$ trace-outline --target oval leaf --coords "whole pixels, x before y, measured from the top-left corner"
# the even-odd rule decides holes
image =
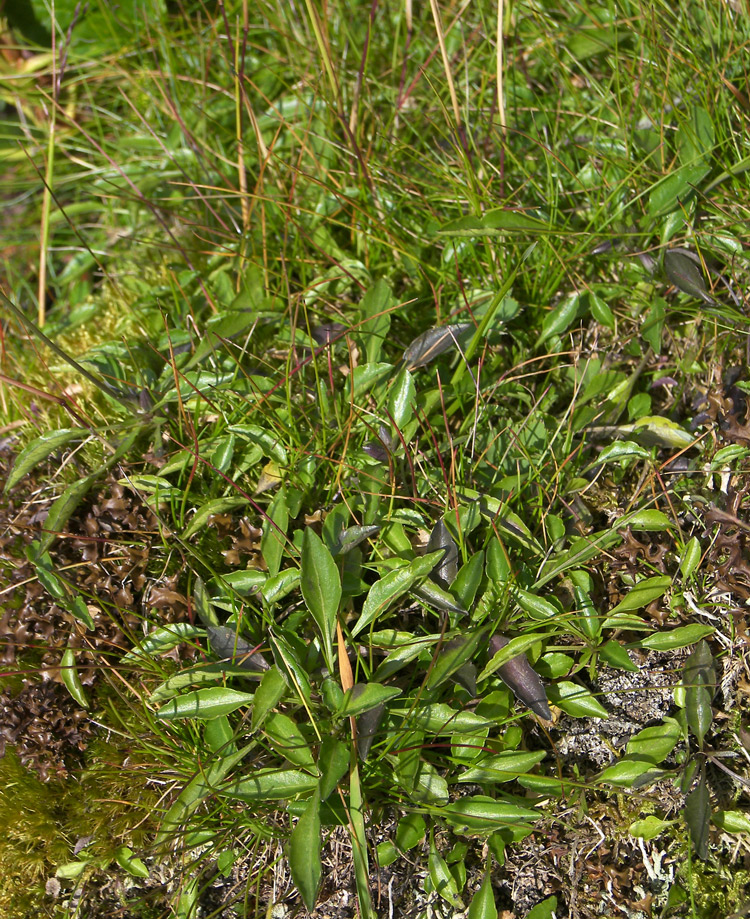
[[[292,877],[308,910],[313,910],[322,872],[320,854],[321,847],[320,792],[316,789],[291,834],[289,844],[289,861]]]
[[[372,585],[364,602],[361,614],[352,631],[353,637],[358,634],[384,612],[388,607],[411,589],[415,582],[429,574],[433,567],[438,556],[437,553],[431,553],[408,564],[391,571]]]
[[[282,800],[292,798],[301,793],[306,792],[318,787],[318,779],[310,774],[295,770],[285,770],[271,769],[254,773],[252,777],[234,781],[225,786],[221,790],[223,794],[250,802],[263,802],[273,800]]]
[[[345,694],[342,704],[337,714],[341,717],[358,715],[387,702],[401,694],[401,690],[397,687],[388,687],[375,683],[360,684],[356,685]]]
[[[339,571],[329,551],[315,531],[308,526],[303,533],[301,556],[301,591],[306,604],[322,635],[326,660],[331,671],[333,667],[332,641],[342,591]]]
[[[498,914],[492,887],[490,867],[489,862],[485,873],[483,881],[479,889],[475,894],[468,909],[467,919],[497,919]]]
[[[175,720],[185,718],[194,718],[205,720],[230,713],[243,706],[249,705],[253,700],[253,694],[246,693],[222,687],[213,687],[206,689],[191,692],[172,700],[156,712],[156,717],[161,720]]]
[[[610,611],[610,615],[622,612],[640,609],[648,605],[654,600],[662,597],[672,583],[672,579],[668,576],[656,576],[643,579],[633,586],[627,595]]]
[[[5,487],[6,492],[12,488],[37,465],[48,457],[59,448],[73,441],[82,439],[88,433],[81,429],[60,429],[42,435],[31,442],[17,456],[12,469],[8,476]]]
[[[562,681],[549,687],[549,697],[551,701],[568,714],[577,717],[592,717],[605,719],[609,717],[606,709],[599,703],[588,689],[570,681]]]
[[[73,649],[67,648],[63,654],[60,665],[61,671],[61,677],[72,698],[83,708],[88,708],[89,704],[76,668],[75,655]]]
[[[183,533],[182,538],[187,540],[202,529],[203,529],[210,516],[217,514],[222,514],[247,504],[248,499],[238,496],[233,496],[213,500],[208,502],[198,509],[187,527]]]

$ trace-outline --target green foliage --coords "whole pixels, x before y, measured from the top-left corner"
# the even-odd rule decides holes
[[[713,713],[717,648],[734,640],[723,614],[704,619],[730,558],[726,514],[743,528],[742,505],[714,507],[747,472],[741,386],[717,381],[746,358],[740,294],[749,284],[742,243],[748,216],[747,115],[743,88],[748,27],[731,4],[634,2],[598,8],[576,1],[507,10],[502,35],[491,36],[497,5],[466,4],[438,43],[431,11],[329,2],[324,23],[309,5],[298,17],[265,0],[247,22],[247,4],[73,3],[32,2],[11,22],[24,40],[55,43],[55,57],[33,56],[5,94],[2,137],[14,213],[4,255],[11,326],[3,338],[2,427],[20,437],[4,500],[48,472],[44,528],[28,552],[39,588],[75,623],[76,641],[60,648],[61,677],[73,699],[99,713],[81,675],[80,634],[93,631],[96,585],[79,589],[62,550],[78,520],[98,525],[90,497],[109,472],[154,513],[156,537],[144,585],[168,572],[178,575],[168,610],[141,585],[134,647],[102,656],[142,706],[140,722],[127,728],[135,749],[154,752],[154,773],[165,793],[155,853],[177,852],[188,865],[173,911],[186,917],[201,904],[200,857],[190,862],[188,837],[205,831],[218,872],[232,871],[235,834],[252,848],[270,835],[286,835],[291,875],[309,909],[320,885],[323,827],[347,827],[362,913],[371,914],[368,815],[396,812],[399,830],[377,848],[381,866],[409,853],[425,862],[428,887],[453,910],[466,905],[467,840],[486,838],[496,860],[565,794],[581,809],[617,785],[645,793],[656,779],[670,780],[688,797],[684,814],[695,851],[708,858],[714,830],[745,832],[734,804],[711,799],[714,742],[728,738]],[[646,681],[653,654],[681,663],[672,713],[661,710],[602,766],[553,756],[544,731],[566,731],[571,719],[608,719],[607,674]],[[142,876],[139,847],[125,837],[105,856],[133,877]],[[143,537],[136,528],[94,536],[119,560]],[[468,915],[495,916],[489,864]],[[644,841],[677,831],[673,820],[630,821]],[[501,113],[497,96],[497,44],[507,52]],[[550,897],[531,912],[550,916],[558,904]]]

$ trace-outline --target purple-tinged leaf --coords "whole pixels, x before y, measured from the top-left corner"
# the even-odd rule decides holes
[[[474,327],[472,323],[457,323],[428,330],[413,340],[404,352],[403,359],[408,370],[413,370],[427,364],[439,356],[457,345],[459,337]]]
[[[498,674],[519,700],[540,717],[550,721],[552,717],[544,687],[540,678],[531,666],[525,654],[520,654],[498,668]],[[491,655],[495,655],[510,643],[510,639],[501,635],[495,635],[490,640],[489,646]]]

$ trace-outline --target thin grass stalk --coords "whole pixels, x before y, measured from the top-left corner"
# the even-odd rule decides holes
[[[504,16],[504,0],[498,0],[497,25],[497,94],[499,127],[504,138],[507,125],[504,98],[504,30],[503,26]]]
[[[244,160],[243,123],[242,90],[241,82],[244,74],[244,38],[247,34],[248,25],[246,16],[247,12],[246,3],[243,3],[243,21],[242,25],[243,43],[241,49],[240,42],[240,24],[237,22],[237,31],[235,43],[234,79],[235,85],[235,110],[237,153],[237,163],[243,233],[247,233],[250,221],[249,203],[247,192],[247,178]]]
[[[430,0],[431,9],[433,14],[437,36],[442,58],[446,80],[448,87],[457,128],[460,137],[462,134],[462,120],[457,95],[453,78],[450,67],[437,0]]]
[[[52,0],[51,8],[52,72],[52,82],[53,104],[49,113],[50,118],[40,225],[40,242],[38,280],[38,326],[43,327],[46,321],[46,279],[50,229],[50,216],[52,196],[51,190],[54,174],[55,141],[58,92],[57,45],[55,24],[56,20],[55,9],[55,0]]]
[[[311,23],[320,55],[329,80],[334,97],[337,112],[340,114],[342,111],[339,86],[336,77],[330,52],[330,47],[319,17],[312,0],[305,0],[305,3]]]

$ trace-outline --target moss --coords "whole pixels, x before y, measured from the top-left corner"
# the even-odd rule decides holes
[[[110,863],[119,847],[126,844],[138,852],[153,831],[158,794],[148,783],[149,773],[145,765],[129,761],[129,751],[98,737],[87,750],[85,767],[67,780],[43,782],[23,765],[10,747],[0,762],[0,825],[6,830],[0,842],[0,915],[5,919],[26,919],[33,914],[54,915],[54,903],[45,893],[45,884],[60,865],[76,860],[73,847],[81,837],[94,837],[84,854],[102,864]]]
[[[61,807],[62,787],[59,783],[44,783],[22,765],[12,750],[7,750],[0,762],[0,824],[5,831],[0,843],[0,914],[7,919],[27,919],[43,902],[46,878],[54,874],[57,865],[67,860],[71,846],[61,831],[63,812]]]

